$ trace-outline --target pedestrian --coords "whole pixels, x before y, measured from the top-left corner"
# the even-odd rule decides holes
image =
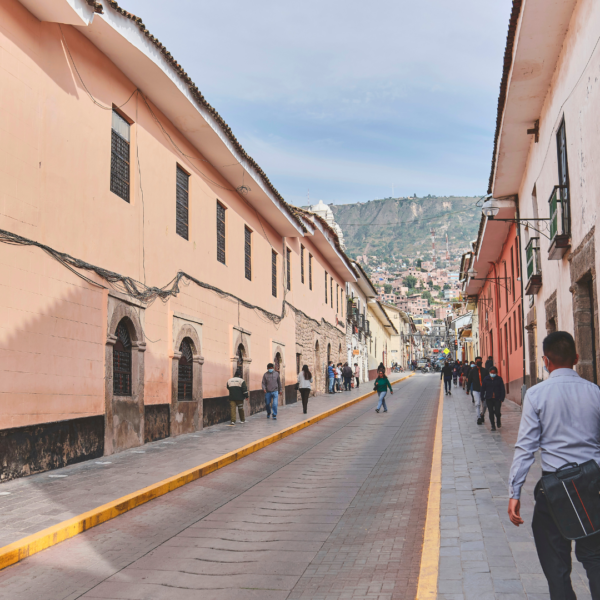
[[[462,374],[463,382],[463,389],[467,389],[467,381],[469,373],[471,368],[468,361],[465,361],[461,370]],[[468,395],[468,390],[467,393]]]
[[[273,364],[269,363],[267,366],[267,372],[263,375],[262,382],[262,389],[265,394],[265,402],[267,414],[267,418],[271,418],[271,412],[275,421],[277,417],[278,398],[282,388],[280,376],[279,372],[275,370]]]
[[[354,371],[355,383],[355,387],[358,388],[359,387],[360,379],[360,371],[359,367],[357,363],[354,363]]]
[[[485,420],[485,415],[486,405],[481,403],[481,389],[483,381],[489,374],[487,370],[482,365],[482,357],[476,357],[474,366],[469,375],[468,385],[470,386],[474,403],[475,403],[477,411],[477,425],[482,424]]]
[[[348,364],[346,361],[342,370],[342,374],[344,379],[344,387],[345,391],[351,391],[351,382],[353,374],[352,369]]]
[[[384,372],[378,370],[378,376],[375,382],[374,389],[379,396],[379,400],[377,408],[375,409],[378,414],[383,406],[384,412],[388,411],[385,399],[387,392],[388,388],[393,396],[393,390],[388,378]]]
[[[598,386],[580,377],[572,368],[579,360],[573,338],[568,332],[559,331],[549,334],[543,341],[543,366],[549,373],[548,379],[527,390],[509,481],[509,495],[508,514],[511,522],[518,527],[524,522],[520,515],[520,499],[522,487],[537,451],[541,450],[542,475],[551,474],[568,463],[582,464],[590,460],[600,463],[600,391]],[[539,559],[548,583],[551,600],[576,598],[571,583],[571,541],[563,537],[550,512],[548,502],[539,480],[534,490],[535,507],[532,522],[533,535]],[[575,555],[586,569],[592,599],[600,599],[600,535],[578,539],[575,544]]]
[[[446,395],[451,395],[451,389],[453,369],[449,362],[450,361],[446,361],[441,371],[441,376],[440,378],[444,380],[444,387]]]
[[[244,400],[249,397],[246,381],[242,377],[242,373],[241,369],[237,369],[235,375],[227,381],[227,388],[229,392],[230,413],[231,419],[229,426],[235,426],[236,422],[236,410],[239,411],[240,423],[245,424]]]
[[[328,376],[328,384],[329,382],[328,389],[329,393],[332,394],[334,393],[335,374],[335,370],[332,361],[329,361],[327,370]]]
[[[342,369],[342,364],[341,362],[337,364],[336,371],[336,385],[337,391],[338,393],[342,393],[343,378]]]
[[[489,372],[494,365],[492,356],[488,356],[485,365],[486,370]]]
[[[457,385],[458,377],[460,370],[460,363],[458,362],[454,365],[452,373],[453,384],[455,388]]]
[[[312,375],[307,365],[303,365],[302,369],[298,375],[298,388],[300,392],[303,409],[303,413],[307,414],[308,399],[311,391],[312,385]]]
[[[385,376],[386,372],[386,368],[382,361],[380,363],[377,369],[378,372],[383,372]]]
[[[489,411],[489,415],[491,427],[491,431],[496,431],[496,427],[501,429],[501,406],[506,394],[505,389],[505,385],[502,378],[498,375],[498,371],[496,367],[492,366],[487,377],[483,381],[481,393],[482,399],[486,404]]]

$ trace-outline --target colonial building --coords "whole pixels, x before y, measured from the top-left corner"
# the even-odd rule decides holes
[[[268,362],[274,362],[285,386],[282,403],[296,402],[294,385],[299,367],[306,362],[315,375],[315,390],[324,391],[326,359],[346,360],[346,283],[357,279],[335,231],[324,219],[289,206],[169,51],[147,30],[141,19],[123,10],[114,0],[4,0],[0,5],[0,113],[2,117],[0,176],[0,264],[5,289],[1,299],[0,481],[121,451],[154,440],[193,431],[227,420],[226,381],[240,367],[251,391],[246,408],[250,414],[264,409],[261,378]]]
[[[367,316],[369,323],[368,327],[370,334],[368,342],[369,346],[369,357],[368,361],[369,379],[375,378],[377,374],[377,368],[382,362],[388,372],[391,365],[391,360],[389,354],[391,348],[392,336],[399,333],[394,326],[388,314],[381,303],[377,300],[371,300],[367,306]]]
[[[501,269],[492,276],[511,284],[508,293],[501,284],[498,295],[484,291],[485,307],[480,303],[480,324],[486,317],[502,321],[502,338],[493,340],[495,356],[506,358],[506,344],[516,356],[510,366],[512,379],[524,378],[527,386],[534,385],[545,376],[540,358],[542,339],[553,330],[565,330],[574,334],[580,359],[576,370],[585,378],[598,383],[598,254],[595,249],[596,229],[600,183],[595,166],[600,158],[600,145],[597,134],[600,87],[595,74],[600,70],[600,54],[596,45],[600,26],[600,5],[592,0],[564,0],[558,3],[539,0],[513,1],[498,108],[496,136],[489,191],[491,198],[483,207],[488,220],[480,237],[485,240],[489,231],[504,230],[500,260]],[[507,323],[504,311],[510,305],[511,322]],[[488,252],[485,241],[479,252]],[[525,363],[525,369],[517,367],[517,362]],[[519,303],[521,293],[527,298]],[[503,217],[509,222],[496,222]]]
[[[390,357],[389,355],[390,364],[395,363],[405,368],[408,366],[408,357],[410,349],[410,321],[407,314],[396,306],[391,304],[384,304],[383,306],[391,321],[397,333],[392,334],[391,338]]]

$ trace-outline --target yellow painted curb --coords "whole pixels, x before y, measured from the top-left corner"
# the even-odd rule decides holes
[[[6,546],[0,549],[0,570],[16,563],[32,555],[68,539],[91,528],[101,524],[184,485],[207,475],[303,429],[351,406],[373,395],[375,391],[371,392],[342,404],[301,422],[200,465],[96,508],[92,510],[40,531]],[[414,372],[393,382],[392,386],[414,375]]]
[[[440,533],[441,480],[442,472],[442,441],[443,419],[443,406],[444,400],[441,387],[436,426],[428,501],[424,538],[416,600],[434,600],[437,596],[437,588],[439,567]]]

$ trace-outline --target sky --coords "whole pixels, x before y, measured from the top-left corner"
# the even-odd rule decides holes
[[[285,199],[295,205],[318,202],[344,204],[388,197],[437,195],[480,196],[486,193],[492,155],[497,103],[511,0],[305,0],[301,2],[229,0],[206,2],[193,0],[120,0],[120,6],[142,18],[147,28],[170,50],[204,95],[227,122],[246,151],[256,160]]]

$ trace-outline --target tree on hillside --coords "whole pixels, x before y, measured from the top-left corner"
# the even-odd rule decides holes
[[[444,290],[448,290],[452,288],[451,287],[448,283],[445,283],[443,287]]]
[[[403,279],[403,285],[409,288],[409,289],[413,289],[416,287],[417,279],[414,275],[409,275]]]
[[[418,259],[416,259],[414,263],[416,267],[421,268],[422,261],[419,257]]]
[[[390,294],[392,291],[392,285],[390,284],[384,284],[384,289],[386,294]]]
[[[428,300],[428,302],[432,302],[433,300],[431,293],[428,291],[426,291],[421,294],[421,297]]]

